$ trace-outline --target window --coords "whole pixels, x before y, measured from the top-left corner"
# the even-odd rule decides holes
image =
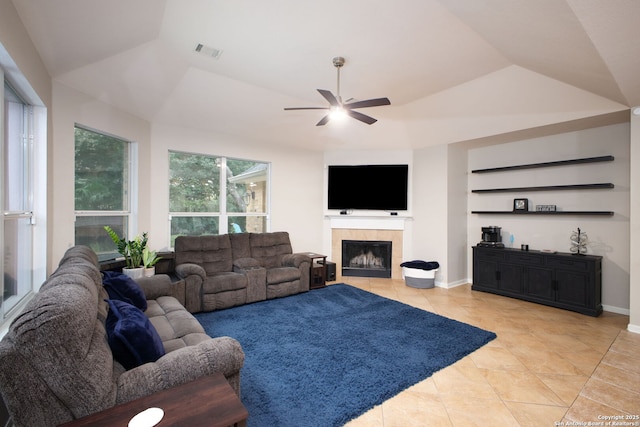
[[[98,255],[101,260],[114,258],[118,255],[114,244],[104,229],[105,224],[109,226],[120,236],[129,235],[132,214],[131,203],[131,159],[133,151],[132,143],[119,138],[82,127],[76,125],[75,130],[75,245],[89,245]]]
[[[177,236],[186,235],[220,234],[242,232],[267,232],[268,203],[269,163],[180,152],[169,152],[169,207],[171,222],[171,248]]]
[[[6,81],[4,87],[4,125],[2,153],[3,183],[3,220],[2,241],[4,258],[0,312],[2,320],[28,295],[33,291],[33,217],[33,196],[32,173],[33,169],[32,142],[33,109],[23,101]]]

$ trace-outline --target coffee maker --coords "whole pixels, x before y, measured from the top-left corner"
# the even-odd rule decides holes
[[[482,240],[477,246],[485,247],[504,248],[504,244],[502,243],[501,232],[501,227],[493,226],[489,226],[487,227],[482,227]]]

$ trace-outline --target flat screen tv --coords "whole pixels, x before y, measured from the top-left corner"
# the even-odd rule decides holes
[[[408,165],[396,164],[389,164],[385,165],[328,165],[328,209],[347,210],[351,209],[366,210],[379,210],[392,211],[407,210],[408,190]]]

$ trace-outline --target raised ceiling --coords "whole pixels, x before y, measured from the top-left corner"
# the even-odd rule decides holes
[[[360,149],[411,148],[469,140],[623,112],[640,102],[640,0],[326,0],[322,2],[291,0],[55,0],[16,0],[12,1],[53,79],[157,125],[181,126],[261,141],[318,149]],[[380,120],[371,126],[352,120],[316,128],[323,111],[283,111],[284,107],[326,105],[316,89],[336,90],[335,55],[347,58],[341,73],[341,94],[344,99],[390,98],[392,105],[361,110]],[[217,60],[194,52],[198,43],[223,51]]]

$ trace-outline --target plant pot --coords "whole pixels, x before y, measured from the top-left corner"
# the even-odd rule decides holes
[[[155,275],[155,267],[147,267],[149,268],[144,268],[144,277],[150,277]]]
[[[138,267],[136,268],[123,268],[122,273],[134,279],[136,279],[144,277],[144,267]]]

